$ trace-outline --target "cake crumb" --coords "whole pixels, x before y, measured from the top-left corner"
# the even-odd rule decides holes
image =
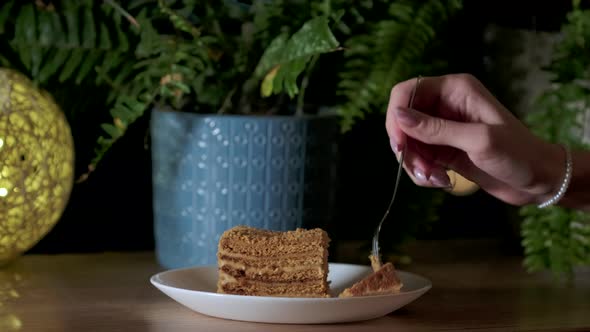
[[[371,254],[369,257],[371,264],[371,266],[374,272],[378,271],[382,266],[379,259],[375,256]]]

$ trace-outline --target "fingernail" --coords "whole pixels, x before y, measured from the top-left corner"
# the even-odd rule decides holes
[[[426,182],[427,180],[425,173],[422,170],[418,169],[414,169],[414,174],[415,178],[421,182]]]
[[[391,148],[394,153],[399,153],[402,149],[402,145],[397,143],[396,142],[393,138],[391,139],[390,140],[390,144]]]
[[[445,188],[449,188],[452,186],[449,178],[446,172],[438,170],[433,170],[433,171],[430,177],[430,182],[434,185],[438,187]]]
[[[408,127],[413,127],[419,124],[419,119],[416,112],[412,110],[405,108],[398,107],[396,110],[396,116],[399,121],[399,122]]]

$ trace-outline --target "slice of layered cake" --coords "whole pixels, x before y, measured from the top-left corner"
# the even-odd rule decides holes
[[[218,262],[219,276],[217,288],[218,293],[245,295],[291,297],[329,297],[329,287],[327,279],[328,271],[328,247],[330,239],[324,230],[317,228],[308,230],[304,229],[283,232],[266,230],[243,226],[237,226],[224,232],[220,238],[218,250]]]
[[[399,292],[403,285],[396,273],[393,264],[389,262],[382,265],[376,261],[372,255],[371,258],[371,263],[373,270],[373,272],[339,294],[339,297],[345,297],[366,296],[390,294]]]

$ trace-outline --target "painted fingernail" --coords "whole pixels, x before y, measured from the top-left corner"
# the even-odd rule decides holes
[[[407,108],[403,108],[399,107],[396,110],[396,116],[400,123],[408,127],[413,127],[418,125],[419,123],[419,119],[416,112]]]
[[[402,145],[397,143],[396,142],[394,139],[390,139],[390,144],[391,148],[394,153],[398,153],[401,152],[402,148]]]
[[[414,169],[414,175],[417,180],[421,182],[426,182],[427,180],[425,173],[422,170],[418,169]]]
[[[445,188],[449,188],[452,186],[449,178],[446,172],[438,170],[434,170],[430,177],[430,182],[434,185],[438,187]]]

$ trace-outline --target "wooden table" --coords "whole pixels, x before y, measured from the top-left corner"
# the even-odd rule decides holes
[[[415,263],[404,269],[431,278],[434,287],[420,299],[383,318],[358,323],[325,325],[279,325],[239,322],[208,317],[191,311],[170,299],[151,285],[148,280],[151,275],[163,270],[156,262],[153,253],[114,253],[69,255],[26,255],[11,265],[0,269],[0,331],[74,331],[81,332],[100,331],[149,332],[166,331],[176,332],[187,331],[415,331],[590,331],[590,270],[579,271],[572,286],[556,285],[548,274],[530,275],[522,270],[520,257],[506,257],[497,254],[497,248],[489,246],[487,251],[472,251],[470,246],[449,243],[423,244],[414,256]]]

